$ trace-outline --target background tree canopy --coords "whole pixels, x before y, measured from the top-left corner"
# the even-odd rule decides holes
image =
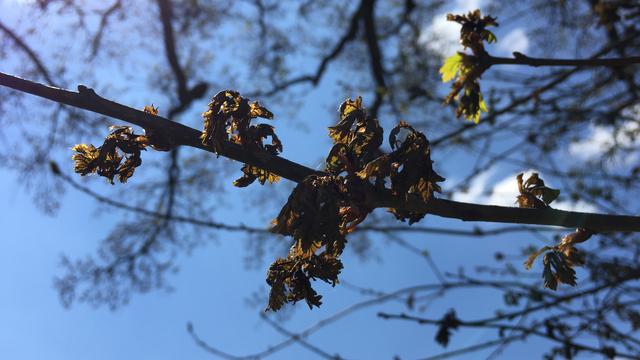
[[[640,52],[640,5],[636,1],[612,0],[502,2],[498,1],[267,1],[174,1],[4,0],[0,2],[0,72],[65,89],[79,89],[74,107],[40,99],[15,89],[18,80],[3,74],[0,90],[0,159],[3,239],[0,251],[0,283],[4,288],[0,314],[4,321],[0,353],[12,358],[62,357],[67,358],[355,358],[571,358],[575,357],[640,358],[640,266],[640,239],[634,217],[622,228],[614,219],[596,230],[592,218],[576,215],[548,220],[539,214],[560,214],[546,208],[616,215],[638,215],[640,110],[637,63]],[[102,104],[96,95],[147,112],[133,116],[151,122],[156,115],[202,131],[204,111],[210,128],[196,148],[150,128],[108,128],[127,125],[121,112],[103,115],[79,109]],[[496,205],[538,208],[514,224],[459,221],[479,218],[473,209],[464,214],[438,207],[447,200]],[[386,178],[395,184],[384,209],[373,210],[367,194],[323,178],[296,179],[301,172],[326,170],[331,173],[356,174],[379,191]],[[267,227],[276,216],[275,232],[295,237],[297,252],[341,255],[341,265],[319,257],[294,265],[275,258],[286,258],[293,238],[274,234]],[[89,172],[102,147],[124,150],[123,169],[114,165],[119,155],[111,153],[98,173],[112,180],[74,175],[74,155],[76,172]],[[224,147],[215,135],[215,118],[230,113],[233,148]],[[293,299],[321,307],[270,299],[269,293],[284,283],[292,289]],[[294,215],[317,210],[320,221],[308,221],[302,237]],[[430,205],[426,213],[399,206],[420,200]],[[268,152],[270,156],[242,158],[244,151]],[[399,175],[428,161],[417,176]],[[330,282],[301,281],[301,274]],[[307,168],[273,158],[276,153]],[[340,198],[342,186],[349,188],[349,199]],[[549,226],[568,222],[582,228]],[[340,214],[340,219],[327,220],[326,214]],[[240,96],[261,102],[252,106]],[[249,165],[226,160],[244,158]]]

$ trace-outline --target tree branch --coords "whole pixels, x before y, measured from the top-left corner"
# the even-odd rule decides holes
[[[608,58],[604,59],[600,58],[582,59],[560,59],[538,58],[530,57],[518,52],[513,53],[514,58],[496,57],[488,55],[484,61],[491,65],[511,64],[516,65],[526,65],[535,67],[544,66],[570,66],[587,67],[596,66],[619,67],[624,67],[636,64],[640,64],[640,56],[620,58]]]
[[[63,173],[58,169],[57,164],[54,164],[55,169],[53,173],[66,183],[75,189],[91,197],[100,203],[120,209],[159,219],[165,219],[179,223],[183,223],[226,231],[252,233],[270,233],[267,227],[257,227],[245,225],[241,223],[236,225],[217,222],[211,220],[175,215],[170,215],[140,207],[130,205],[102,195],[79,183],[69,176]],[[462,237],[486,237],[509,233],[526,232],[536,233],[539,232],[558,232],[560,228],[546,227],[520,226],[521,225],[508,226],[492,229],[485,229],[478,227],[474,227],[471,229],[455,229],[439,227],[396,225],[382,226],[384,225],[366,225],[361,225],[354,229],[354,233],[359,232],[374,232],[386,234],[398,232],[407,232]]]
[[[531,209],[473,204],[435,198],[426,203],[414,198],[406,199],[393,195],[388,191],[373,194],[375,207],[396,208],[428,213],[443,217],[459,219],[465,221],[479,221],[562,226],[570,228],[584,227],[596,232],[613,231],[627,231],[640,232],[640,217],[617,215],[594,214],[563,211],[549,208],[543,209]],[[98,113],[125,121],[151,131],[175,146],[190,146],[214,153],[212,148],[205,146],[201,143],[199,131],[162,117],[149,114],[100,97],[92,90],[82,85],[78,86],[78,93],[37,83],[0,72],[0,85],[8,87],[61,103]],[[262,168],[292,181],[299,182],[309,175],[323,175],[323,173],[266,152],[250,151],[237,144],[226,142],[220,146],[219,155]]]
[[[598,348],[576,342],[567,337],[559,337],[552,334],[546,333],[536,329],[536,328],[544,324],[542,323],[528,327],[501,323],[497,324],[472,321],[471,322],[458,320],[456,324],[461,327],[484,328],[491,328],[499,330],[512,330],[517,332],[521,332],[523,337],[531,335],[535,335],[563,345],[569,345],[573,348],[607,356],[610,354],[605,348]],[[434,325],[442,325],[442,320],[429,319],[408,315],[403,313],[397,314],[392,314],[379,312],[377,317],[387,320],[402,320],[415,322],[419,324]],[[622,353],[616,350],[615,354],[616,358],[636,359],[640,359],[640,357],[630,354]]]
[[[28,44],[13,31],[4,24],[5,23],[0,22],[0,29],[9,37],[14,41],[16,45],[24,51],[42,75],[47,82],[51,85],[56,85],[49,72],[41,61],[39,57]]]

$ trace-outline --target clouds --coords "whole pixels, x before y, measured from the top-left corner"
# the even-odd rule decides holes
[[[451,55],[460,49],[459,39],[460,35],[460,26],[458,23],[447,21],[446,18],[447,13],[464,13],[487,6],[491,1],[485,0],[457,0],[454,7],[445,13],[438,14],[434,17],[429,25],[425,28],[420,36],[419,41],[431,50],[445,57]]]
[[[425,27],[420,37],[419,41],[429,49],[439,54],[443,57],[447,57],[462,49],[459,42],[460,30],[460,24],[446,20],[446,13],[455,13],[459,14],[468,12],[473,10],[486,8],[491,2],[487,0],[457,0],[453,8],[445,13],[438,14],[434,17],[429,25]],[[524,29],[519,27],[512,30],[508,33],[500,38],[497,44],[497,52],[503,55],[509,55],[515,51],[525,53],[529,50],[530,43],[529,39]]]
[[[526,53],[529,48],[529,40],[523,28],[515,28],[506,35],[501,39],[497,42],[497,51],[506,55],[516,52]]]
[[[636,105],[626,110],[622,114],[627,120],[618,126],[618,131],[614,133],[614,128],[609,126],[595,125],[591,125],[588,130],[588,135],[580,141],[574,142],[569,145],[569,154],[574,157],[584,161],[602,159],[605,152],[613,147],[632,148],[637,145],[637,140],[640,136],[640,105]],[[638,157],[638,152],[630,154],[626,153],[619,153],[610,158],[608,164],[612,168],[619,166],[625,167],[636,162]]]

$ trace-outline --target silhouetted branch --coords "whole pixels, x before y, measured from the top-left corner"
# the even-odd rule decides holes
[[[251,233],[270,233],[267,228],[249,226],[242,224],[236,225],[226,224],[208,220],[176,215],[167,216],[167,214],[127,204],[99,194],[87,187],[82,185],[69,176],[61,172],[56,168],[54,174],[58,176],[66,183],[77,190],[91,197],[97,201],[116,208],[141,214],[146,216],[194,225],[228,231]],[[475,227],[470,230],[423,226],[415,225],[411,226],[403,225],[375,226],[376,225],[360,225],[353,232],[373,232],[386,233],[403,232],[433,234],[451,236],[470,237],[485,237],[509,233],[528,232],[556,232],[561,229],[548,227],[516,226],[508,226],[492,229],[483,229],[479,227]]]
[[[276,322],[265,314],[261,312],[260,317],[277,331],[283,335],[288,337],[294,340],[307,349],[323,358],[327,359],[340,360],[346,360],[339,355],[332,355],[317,347],[311,344],[307,341],[301,338],[297,335],[287,330],[281,326]]]
[[[393,195],[388,191],[371,193],[374,207],[392,208],[412,210],[465,221],[479,221],[562,226],[570,228],[588,228],[593,231],[640,231],[640,217],[617,215],[594,214],[563,211],[549,208],[541,209],[519,208],[473,204],[435,198],[426,203],[414,198],[404,199]],[[125,106],[98,96],[93,90],[80,85],[77,92],[60,89],[33,82],[0,72],[0,85],[48,99],[122,120],[142,127],[169,144],[195,147],[210,152],[215,152],[212,148],[203,145],[200,139],[200,132],[184,125]],[[253,165],[288,179],[298,182],[310,175],[322,173],[264,151],[252,151],[244,148],[240,145],[224,141],[220,146],[218,154],[241,162]]]
[[[101,15],[100,22],[98,29],[93,39],[92,44],[91,56],[92,58],[96,56],[101,44],[102,37],[107,26],[110,18],[116,11],[122,7],[122,0],[117,0],[108,8],[107,8],[105,12]]]
[[[482,321],[467,321],[457,320],[455,324],[459,327],[488,328],[499,330],[509,330],[521,332],[524,337],[531,335],[535,335],[561,344],[564,346],[568,346],[574,349],[581,350],[603,355],[607,357],[611,355],[611,351],[603,348],[596,348],[592,346],[576,342],[566,336],[560,337],[548,332],[537,330],[537,328],[543,326],[543,322],[529,326],[522,326],[499,323],[489,323]],[[424,318],[408,315],[403,313],[397,314],[392,314],[380,312],[377,317],[387,320],[402,320],[414,322],[425,325],[433,325],[442,326],[444,320],[437,320]],[[640,356],[622,353],[615,349],[615,354],[616,358],[636,359],[640,359]]]
[[[190,321],[187,325],[187,331],[190,335],[196,344],[201,348],[212,354],[222,358],[230,360],[247,360],[251,359],[256,360],[259,358],[252,357],[248,358],[244,357],[235,356],[219,350],[211,346],[204,341],[200,338],[199,338],[194,329],[193,325]]]
[[[362,14],[362,10],[366,0],[362,0],[358,7],[352,15],[347,29],[329,53],[323,57],[314,74],[300,76],[284,81],[281,83],[276,85],[270,90],[262,92],[262,91],[251,94],[251,96],[270,96],[291,86],[308,82],[315,86],[318,84],[329,64],[331,62],[337,58],[347,44],[355,39],[358,32],[358,27]]]
[[[518,340],[524,340],[526,336],[522,335],[515,335],[488,341],[450,351],[445,352],[432,356],[418,359],[421,360],[439,360],[453,357],[474,352],[500,345],[504,343],[509,343]]]
[[[608,58],[604,59],[600,58],[582,59],[560,59],[538,58],[530,57],[518,52],[513,52],[513,58],[510,58],[489,56],[480,60],[492,65],[510,64],[515,65],[526,65],[535,67],[544,66],[566,66],[589,67],[596,66],[619,67],[632,66],[630,65],[640,64],[640,56],[627,57],[623,58]]]

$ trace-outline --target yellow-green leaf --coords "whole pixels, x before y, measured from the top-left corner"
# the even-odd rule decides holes
[[[456,53],[445,60],[442,66],[439,71],[442,76],[442,81],[447,82],[451,80],[455,77],[459,70],[461,66],[462,62],[462,56],[460,53]]]
[[[481,97],[480,103],[479,104],[479,108],[481,112],[488,112],[488,109],[485,102]]]

